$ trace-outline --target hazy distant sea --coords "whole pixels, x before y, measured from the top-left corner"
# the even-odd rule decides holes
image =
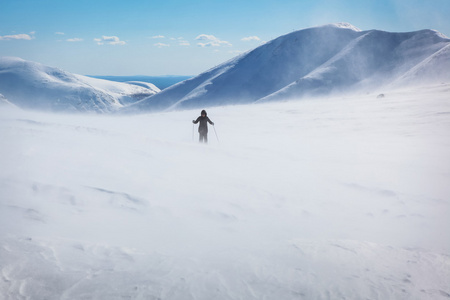
[[[151,83],[158,87],[158,88],[162,90],[175,84],[193,77],[194,76],[178,76],[174,75],[164,76],[145,76],[141,75],[131,76],[103,76],[87,75],[87,76],[95,78],[103,79],[120,82],[135,81],[139,81]]]

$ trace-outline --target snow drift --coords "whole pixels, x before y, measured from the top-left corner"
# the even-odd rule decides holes
[[[26,61],[19,58],[9,57],[2,57],[0,61],[0,92],[12,103],[22,108],[57,111],[108,112],[112,112],[144,98],[157,93],[159,89],[153,86],[145,86],[134,84],[121,83],[98,79],[72,74],[62,70],[37,63]]]
[[[450,109],[449,84],[385,94],[380,100],[373,94],[363,96],[222,107],[207,110],[220,136],[220,146],[212,133],[209,146],[192,141],[192,120],[200,111],[189,110],[129,116],[47,114],[18,110],[0,109],[0,299],[150,299],[178,300],[215,299],[219,300],[302,299],[442,300],[450,298],[450,172]]]
[[[450,67],[449,50],[450,40],[438,32],[431,30],[424,30],[406,33],[393,33],[376,30],[362,31],[349,24],[340,23],[300,30],[275,39],[247,53],[241,55],[198,76],[169,88],[158,94],[138,102],[132,106],[135,110],[152,111],[150,110],[193,108],[231,104],[241,104],[261,101],[282,100],[310,95],[326,95],[360,89],[365,92],[387,86],[391,88],[413,84],[450,80]]]

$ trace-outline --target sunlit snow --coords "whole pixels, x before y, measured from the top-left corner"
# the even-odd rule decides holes
[[[382,98],[377,94],[252,105],[217,107],[208,110],[208,115],[216,126],[209,129],[209,145],[198,144],[196,130],[190,122],[199,115],[199,110],[191,110],[133,116],[96,116],[49,114],[22,111],[7,104],[0,107],[0,293],[2,299],[385,299],[445,299],[450,297],[450,135],[450,85],[440,85],[385,92]]]

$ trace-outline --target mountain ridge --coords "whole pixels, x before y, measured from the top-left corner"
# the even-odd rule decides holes
[[[8,101],[22,108],[54,111],[75,112],[113,112],[140,99],[158,93],[159,89],[155,87],[147,88],[133,84],[114,82],[70,73],[55,67],[46,66],[42,64],[28,61],[15,57],[0,57],[0,91]]]
[[[173,86],[155,95],[137,102],[129,107],[139,111],[146,111],[194,108],[232,104],[242,104],[269,101],[274,101],[318,95],[326,95],[338,92],[346,92],[362,88],[371,89],[391,86],[395,81],[400,85],[408,84],[407,80],[397,80],[403,75],[450,44],[450,39],[435,30],[426,29],[412,32],[399,33],[376,30],[363,31],[348,23],[338,23],[303,29],[281,36],[215,67],[191,79]],[[439,66],[441,71],[450,63],[449,59],[442,59],[434,66]],[[450,80],[444,71],[440,73],[437,79]],[[422,74],[433,73],[428,66],[423,66]],[[430,76],[422,76],[423,83],[427,82]]]
[[[13,57],[0,57],[0,92],[8,102],[22,108],[70,112],[94,112],[103,113],[120,112],[131,113],[161,111],[278,101],[318,96],[330,96],[340,93],[369,92],[393,89],[407,86],[450,81],[450,39],[436,30],[427,29],[400,33],[377,30],[362,30],[348,23],[336,23],[303,29],[283,35],[207,70],[199,75],[173,85],[161,91],[154,85],[142,82],[116,82],[74,74],[55,68]]]

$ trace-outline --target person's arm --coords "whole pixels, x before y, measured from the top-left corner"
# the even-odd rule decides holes
[[[196,118],[198,119],[191,121],[195,124],[197,124],[199,121],[200,117]]]
[[[214,125],[214,121],[213,123],[209,118],[210,117],[207,117],[207,121],[212,125]]]

